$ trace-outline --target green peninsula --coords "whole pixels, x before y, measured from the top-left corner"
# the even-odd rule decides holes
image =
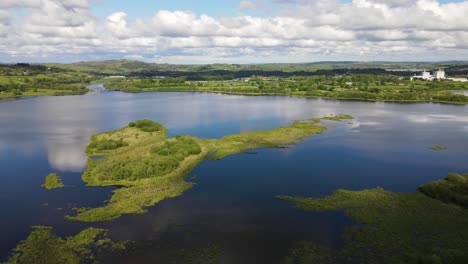
[[[104,156],[99,159],[88,159],[88,166],[82,178],[90,186],[119,186],[108,203],[101,207],[76,209],[76,216],[66,216],[71,220],[90,222],[104,221],[117,218],[124,214],[139,213],[145,212],[145,208],[153,205],[164,199],[175,197],[192,187],[194,183],[185,181],[185,177],[198,165],[210,156],[214,160],[251,149],[260,148],[276,148],[294,144],[307,137],[324,132],[326,127],[318,124],[319,119],[304,121],[296,121],[292,125],[265,131],[248,132],[226,136],[220,139],[203,139],[191,136],[178,136],[171,138],[167,138],[167,130],[161,125],[150,120],[142,120],[130,123],[127,127],[93,136],[87,150],[88,156]],[[340,121],[339,116],[335,121]]]
[[[290,256],[283,263],[316,263],[345,263],[352,259],[354,263],[468,263],[467,243],[468,239],[468,209],[458,206],[466,197],[466,182],[468,175],[451,174],[446,179],[420,187],[419,192],[409,193],[392,193],[381,188],[359,191],[338,190],[330,196],[323,198],[310,198],[283,196],[278,198],[294,202],[297,208],[312,211],[335,210],[342,210],[355,220],[363,224],[346,228],[344,236],[345,244],[343,248],[336,250],[327,249],[308,242],[300,242],[294,247]],[[448,193],[454,191],[453,195]]]

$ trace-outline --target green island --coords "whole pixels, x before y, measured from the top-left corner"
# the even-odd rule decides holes
[[[229,155],[240,153],[246,150],[258,148],[276,148],[294,144],[307,137],[324,132],[326,127],[318,124],[322,119],[315,118],[304,121],[296,121],[291,126],[280,127],[265,131],[246,132],[238,134],[225,136],[219,139],[203,139],[191,136],[178,136],[171,138],[167,138],[167,130],[161,125],[150,120],[141,120],[131,123],[124,128],[91,136],[91,142],[86,150],[89,157],[87,168],[81,178],[90,186],[120,186],[114,192],[109,202],[101,207],[93,208],[77,208],[75,216],[65,216],[70,220],[89,222],[105,221],[117,218],[124,214],[139,213],[145,213],[145,208],[155,204],[164,199],[175,197],[192,187],[194,183],[185,181],[186,176],[198,165],[209,157],[213,160],[221,159]],[[338,121],[352,118],[349,114],[323,118]],[[92,159],[93,156],[104,156],[99,159]]]
[[[433,150],[446,150],[447,148],[447,147],[439,145],[435,145],[437,146],[433,146],[432,149]]]
[[[348,263],[350,259],[354,263],[467,263],[468,259],[467,243],[468,239],[468,212],[466,208],[468,199],[468,174],[456,174],[452,173],[442,180],[422,186],[416,193],[393,193],[380,188],[358,191],[338,190],[328,197],[322,198],[312,198],[281,196],[277,198],[293,202],[299,209],[311,211],[336,210],[343,210],[349,216],[363,225],[350,226],[344,230],[344,248],[333,250],[306,241],[298,242],[283,263]]]
[[[41,186],[49,190],[53,189],[62,188],[64,187],[64,185],[60,177],[55,173],[50,173],[52,174],[47,175],[45,179],[45,183]]]
[[[52,233],[52,227],[42,226],[34,226],[33,230],[27,238],[19,243],[13,251],[7,263],[8,264],[36,263],[59,264],[99,263],[99,259],[109,253],[125,250],[125,242],[116,243],[107,237],[107,231],[103,229],[91,228],[86,229],[73,236],[62,238]]]

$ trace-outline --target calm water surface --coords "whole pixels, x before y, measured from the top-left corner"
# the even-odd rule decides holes
[[[166,261],[180,255],[180,249],[191,250],[208,246],[215,246],[222,249],[223,263],[275,263],[285,256],[294,241],[306,240],[337,248],[342,245],[341,236],[344,227],[357,224],[340,212],[303,212],[292,208],[291,204],[275,199],[276,195],[324,196],[339,188],[358,190],[380,186],[396,192],[411,192],[424,183],[443,177],[449,172],[468,172],[468,106],[433,104],[406,104],[355,102],[283,97],[259,97],[190,93],[156,93],[132,94],[99,91],[83,96],[27,98],[0,102],[0,209],[2,213],[0,229],[0,256],[3,261],[14,246],[28,235],[33,225],[50,225],[58,235],[71,235],[89,226],[109,228],[111,238],[135,241],[134,252],[110,261],[124,263]],[[161,202],[142,215],[128,215],[108,223],[88,224],[65,221],[64,217],[73,207],[98,206],[110,197],[113,188],[88,188],[81,182],[81,174],[87,164],[84,150],[92,134],[122,127],[131,121],[146,118],[160,122],[169,129],[170,136],[189,134],[206,138],[219,138],[223,135],[287,125],[295,120],[341,113],[351,114],[357,118],[349,123],[328,122],[330,129],[325,133],[308,139],[296,146],[285,149],[256,150],[256,155],[234,155],[219,161],[206,161],[194,170],[192,175],[197,175],[196,186],[179,197]],[[53,191],[43,190],[40,186],[49,172],[58,172],[67,188]],[[431,151],[432,145],[443,145],[449,148],[445,151]]]

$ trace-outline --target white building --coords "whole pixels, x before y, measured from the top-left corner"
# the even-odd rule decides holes
[[[432,75],[430,74],[432,73],[425,71],[427,70],[424,70],[421,75],[416,75],[410,78],[411,80],[416,79],[430,80],[430,81],[434,80],[434,76]]]
[[[447,78],[445,76],[445,71],[444,71],[440,69],[439,70],[434,72],[434,79],[443,79]]]
[[[447,78],[444,71],[440,69],[438,71],[434,71],[432,76],[431,73],[424,70],[421,75],[416,75],[410,78],[411,82],[414,79],[421,79],[431,81],[436,80],[440,80],[444,79],[445,80],[449,80],[457,82],[468,82],[468,79],[464,78]]]

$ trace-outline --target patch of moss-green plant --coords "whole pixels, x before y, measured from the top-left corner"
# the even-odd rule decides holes
[[[305,241],[299,241],[294,244],[291,250],[290,255],[285,258],[280,262],[283,264],[315,264],[313,263],[322,264],[330,264],[335,263],[335,259],[333,254],[333,250],[326,248],[316,244]]]
[[[207,246],[200,246],[186,249],[186,248],[180,250],[177,255],[175,259],[174,263],[188,263],[213,264],[221,262],[221,257],[224,252],[224,250],[220,245],[212,244]]]
[[[124,141],[121,139],[117,140],[109,139],[104,139],[100,140],[92,139],[90,144],[87,146],[87,150],[85,151],[92,153],[98,153],[109,150],[114,150],[123,147],[128,146],[128,143]]]
[[[13,251],[7,263],[12,264],[25,264],[29,263],[46,264],[62,264],[99,263],[99,257],[103,254],[118,250],[126,249],[124,243],[115,243],[106,237],[107,231],[103,229],[91,228],[86,229],[74,236],[63,238],[57,236],[52,233],[52,227],[40,226],[34,226],[33,230],[26,240],[20,242]]]
[[[435,150],[446,150],[447,148],[447,147],[439,145],[435,146],[433,146],[432,149]]]
[[[419,187],[419,191],[430,197],[441,201],[447,203],[451,203],[466,207],[468,207],[468,174],[464,174],[450,173],[447,177],[441,180],[429,183]]]
[[[349,120],[354,118],[350,115],[342,114],[338,114],[340,115],[332,116],[327,116],[320,119],[324,120],[339,121]]]
[[[240,153],[246,150],[258,148],[274,148],[294,144],[303,139],[314,134],[322,133],[327,128],[311,122],[295,122],[291,126],[281,127],[266,131],[249,132],[226,136],[220,139],[202,139],[191,136],[177,136],[173,138],[166,138],[167,130],[155,122],[147,120],[130,122],[128,127],[92,136],[94,140],[123,138],[129,145],[102,153],[94,150],[87,151],[88,155],[103,154],[105,158],[94,160],[88,158],[88,165],[82,177],[89,186],[118,186],[122,187],[115,190],[110,200],[106,205],[96,208],[81,208],[76,211],[76,216],[67,216],[67,219],[79,221],[92,222],[109,220],[117,218],[123,214],[144,213],[146,208],[168,198],[176,197],[195,184],[184,180],[189,175],[191,171],[208,157],[219,159],[229,155]],[[150,124],[142,126],[157,127],[157,130],[149,129],[142,130],[138,128],[139,124]],[[138,137],[134,136],[138,133]]]
[[[229,135],[217,140],[212,140],[212,143],[216,146],[217,150],[212,159],[220,159],[229,155],[241,153],[246,150],[258,148],[277,148],[295,144],[299,141],[314,134],[322,134],[326,129],[326,127],[317,125],[309,122],[296,121],[290,126],[275,128],[271,130],[263,131],[246,132],[234,135]]]
[[[55,173],[50,173],[52,174],[47,175],[45,179],[45,183],[41,186],[49,190],[53,189],[62,188],[64,187],[64,185],[60,177]]]
[[[135,122],[135,127],[140,129],[141,131],[148,132],[154,132],[163,130],[163,126],[160,124],[151,120],[145,119],[143,120],[139,120]],[[131,123],[130,124],[131,126]]]
[[[468,210],[462,207],[444,203],[440,201],[429,197],[420,192],[395,194],[380,188],[358,191],[337,190],[330,196],[323,198],[311,198],[280,196],[280,199],[294,202],[297,208],[304,210],[318,211],[325,210],[343,210],[348,216],[365,225],[346,228],[344,236],[345,244],[342,249],[334,250],[331,255],[329,250],[319,250],[312,244],[293,249],[292,253],[285,263],[312,263],[305,260],[325,258],[327,263],[348,263],[351,259],[353,263],[468,263],[468,253],[466,245],[468,238]]]

